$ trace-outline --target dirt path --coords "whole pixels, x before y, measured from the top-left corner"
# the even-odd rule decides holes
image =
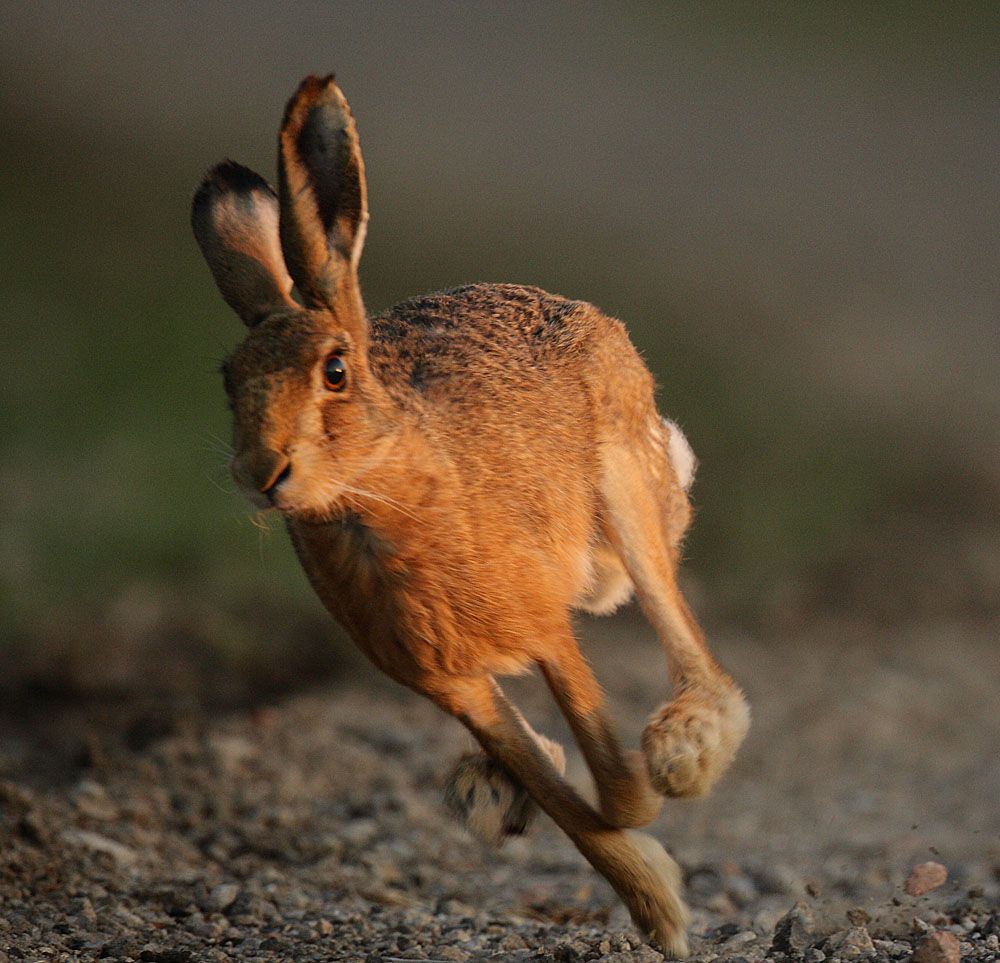
[[[45,719],[28,731],[5,728],[0,738],[0,960],[97,960],[165,961],[286,960],[658,960],[661,956],[638,939],[612,894],[547,822],[498,853],[484,852],[443,811],[440,782],[449,760],[469,744],[464,733],[430,707],[361,668],[347,681],[264,708],[213,719],[179,713],[168,734],[112,739],[116,712],[88,707],[47,722],[58,727],[75,718],[85,755],[70,781],[55,781],[43,755]],[[654,829],[686,871],[696,959],[856,959],[907,960],[926,929],[954,931],[964,960],[998,959],[1000,872],[1000,663],[992,630],[948,625],[876,635],[871,629],[835,623],[786,641],[729,636],[716,643],[719,655],[746,687],[756,714],[751,737],[733,771],[708,801],[669,804]],[[662,700],[664,673],[656,644],[643,624],[627,618],[586,625],[592,659],[633,741],[646,713]],[[509,686],[537,725],[568,743],[565,729],[536,680]],[[934,859],[948,867],[949,882],[924,897],[906,896],[901,885],[912,864]],[[805,905],[803,925],[774,927],[797,900]],[[569,772],[583,782],[580,757],[572,755]]]

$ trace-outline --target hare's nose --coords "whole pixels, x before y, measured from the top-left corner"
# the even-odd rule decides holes
[[[291,475],[291,463],[287,456],[281,455],[278,461],[273,466],[269,474],[265,475],[262,483],[258,484],[259,489],[272,503],[274,495],[278,488]]]
[[[257,505],[263,499],[272,504],[278,488],[291,474],[291,462],[287,455],[279,451],[257,448],[240,451],[232,461],[231,470],[234,478]]]

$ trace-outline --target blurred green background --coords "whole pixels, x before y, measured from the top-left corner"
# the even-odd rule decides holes
[[[0,229],[4,339],[0,653],[5,678],[112,684],[134,672],[142,643],[233,662],[262,659],[262,675],[280,675],[274,653],[298,645],[301,672],[312,673],[328,630],[276,520],[258,528],[228,478],[223,451],[230,430],[216,365],[242,334],[215,290],[188,229],[188,200],[205,167],[228,155],[273,178],[275,134],[284,102],[304,73],[335,71],[357,114],[369,173],[372,219],[361,277],[370,311],[411,295],[474,280],[516,280],[593,302],[625,320],[660,383],[661,409],[683,425],[701,461],[687,568],[699,609],[710,619],[764,619],[781,624],[823,612],[866,612],[878,619],[922,618],[939,611],[992,616],[1000,593],[998,530],[998,227],[998,9],[994,3],[960,4],[468,3],[42,3],[7,9],[2,37]]]

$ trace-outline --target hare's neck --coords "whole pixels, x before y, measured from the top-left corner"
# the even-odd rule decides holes
[[[450,529],[443,527],[441,499],[448,490],[447,476],[432,463],[412,458],[413,448],[409,448],[405,462],[388,459],[361,479],[331,518],[319,522],[297,517],[288,519],[289,532],[306,573],[321,601],[359,646],[384,672],[403,684],[414,684],[421,671],[406,627],[400,624],[400,614],[406,607],[400,594],[417,579],[422,559],[433,557],[438,561],[448,550],[447,538],[439,544]]]

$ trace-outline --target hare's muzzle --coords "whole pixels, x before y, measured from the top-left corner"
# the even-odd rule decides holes
[[[262,508],[276,506],[280,486],[291,476],[291,461],[285,453],[268,449],[251,449],[239,452],[232,461],[231,470],[234,479],[247,495],[252,503]]]

